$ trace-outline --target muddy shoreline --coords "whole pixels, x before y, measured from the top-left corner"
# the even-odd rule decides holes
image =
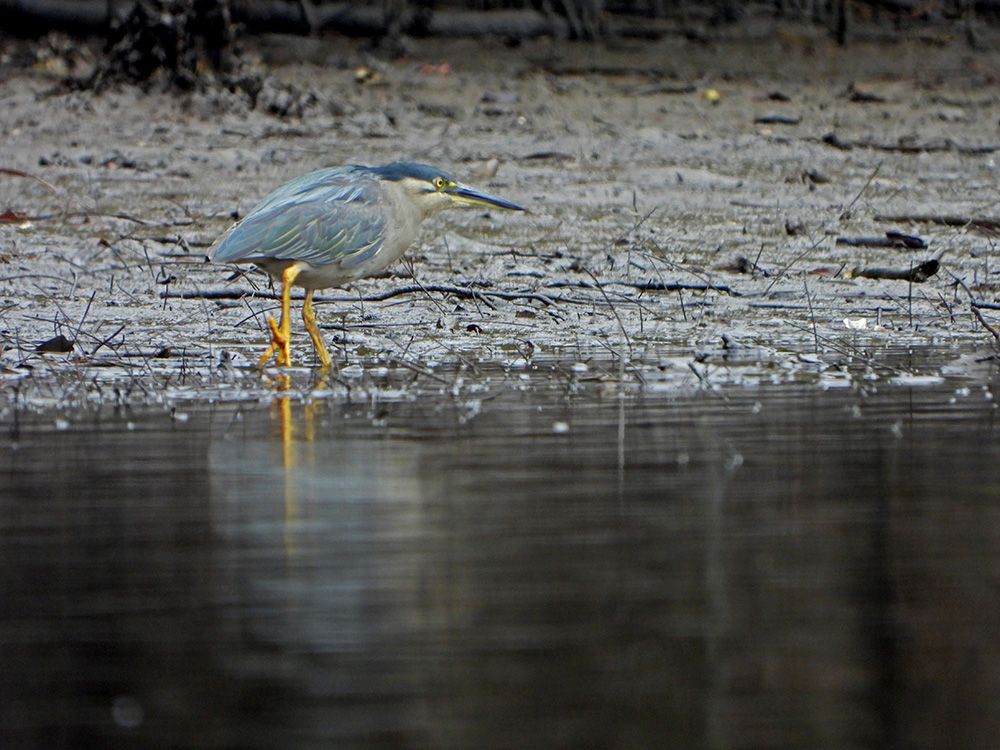
[[[295,368],[285,385],[305,399],[363,391],[389,398],[447,391],[486,372],[504,387],[597,387],[633,391],[806,382],[847,387],[878,379],[958,377],[995,381],[1000,282],[995,258],[1000,55],[950,42],[835,47],[824,39],[786,36],[776,41],[703,45],[676,40],[608,49],[541,40],[511,51],[498,42],[419,42],[410,58],[392,62],[369,59],[353,41],[267,39],[252,51],[267,70],[270,103],[253,107],[242,93],[213,89],[181,95],[119,87],[96,96],[59,87],[56,72],[10,66],[0,69],[0,167],[45,179],[0,175],[0,248],[0,325],[3,341],[0,399],[9,408],[155,402],[266,398],[275,389],[275,372],[254,369],[275,302],[266,277],[204,263],[204,250],[229,223],[277,184],[319,166],[405,159],[432,163],[530,209],[526,216],[451,211],[429,221],[417,245],[386,276],[322,294],[317,314],[335,348],[339,370],[322,382],[311,367]],[[312,363],[308,339],[297,325],[293,356],[304,365]],[[941,262],[933,275],[915,284],[904,275],[932,259]],[[35,351],[58,335],[74,344],[69,353]],[[865,269],[890,269],[903,279],[863,278]]]

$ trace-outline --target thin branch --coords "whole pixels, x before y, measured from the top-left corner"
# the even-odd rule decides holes
[[[841,213],[839,218],[842,220],[850,218],[851,214],[853,208],[868,188],[880,170],[884,162],[879,162],[864,185],[852,201]]]
[[[591,271],[586,268],[581,269],[591,278],[604,297],[605,301],[611,310],[618,324],[620,330],[623,336],[629,352],[629,356],[630,362],[634,355],[631,340],[625,328],[624,324],[615,307],[608,296],[602,285]]]
[[[979,305],[972,304],[970,307],[971,311],[981,324],[994,338],[999,345],[1000,343],[1000,333],[986,321],[979,309]]]

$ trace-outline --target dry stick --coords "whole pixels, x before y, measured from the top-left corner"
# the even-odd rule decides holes
[[[848,206],[842,212],[839,218],[842,220],[850,218],[851,211],[875,178],[883,165],[884,161],[880,161],[862,188]]]
[[[912,304],[913,282],[911,278],[908,282],[908,327],[912,329],[913,327],[913,306]],[[911,268],[910,270],[912,274],[912,260],[911,263]]]
[[[682,314],[682,320],[687,321],[686,309],[683,297],[683,290],[680,285],[676,285],[675,290],[678,295],[679,304]],[[660,285],[666,290],[668,287],[667,283],[664,281],[662,273],[660,269],[654,267],[653,271],[660,280]]]
[[[447,266],[450,274],[454,274],[455,272],[452,256],[449,244],[446,237],[442,238],[446,253]]]
[[[970,309],[982,324],[984,319],[975,311],[978,308],[1000,309],[1000,305],[993,305],[989,303],[977,302],[972,292],[963,280],[950,270],[946,269],[955,281],[957,286],[961,286],[969,297],[970,301]],[[957,298],[957,288],[956,290],[956,300]]]
[[[638,296],[631,296],[623,292],[612,291],[611,295],[620,299],[621,301],[635,305],[642,314],[643,310],[653,316],[654,311],[646,305],[643,302]],[[598,283],[599,290],[607,297],[606,288],[613,284],[623,285],[637,290],[640,294],[644,291],[661,291],[660,287],[656,285],[649,286],[645,285],[631,284],[626,282],[612,281],[604,284]],[[579,284],[579,288],[590,289],[589,285]]]
[[[814,340],[814,352],[818,357],[820,354],[820,350],[817,326],[811,296],[808,289],[807,281],[803,278],[803,285],[808,304],[810,315],[810,319]]]
[[[126,326],[125,324],[121,324],[112,334],[99,342],[90,353],[91,358],[102,348],[108,344],[120,333],[124,330]]]
[[[612,303],[609,297],[596,277],[588,268],[581,269],[592,279],[604,298],[607,304],[611,310],[617,322],[628,349],[630,362],[633,356],[633,351],[631,341],[624,326],[623,322],[616,309]]]
[[[79,322],[77,326],[76,331],[74,334],[74,339],[79,339],[85,321],[88,315],[97,292],[96,288],[92,293]]]
[[[423,293],[427,300],[433,304],[441,315],[447,315],[446,311],[442,305],[433,297],[416,276],[416,275],[413,271],[413,266],[410,264],[411,277],[418,287]]]
[[[0,174],[5,174],[11,176],[27,178],[36,181],[58,196],[59,193],[58,189],[50,183],[43,179],[32,174],[20,170],[8,168],[0,168]]]
[[[994,338],[999,345],[1000,343],[1000,333],[987,322],[979,310],[979,305],[974,304],[970,304],[970,308],[975,317],[977,318],[980,323]]]
[[[57,313],[63,317],[67,321],[65,324],[67,328],[70,326],[69,321],[70,317],[64,310],[58,301],[53,297],[46,295],[44,291],[37,285],[33,285],[43,296],[47,296],[48,300],[56,307]],[[60,322],[58,317],[57,317],[50,321],[48,321],[44,318],[40,317],[36,317],[37,320],[48,322],[52,322],[56,330],[60,330],[63,324]],[[84,317],[87,316],[85,312]]]
[[[684,268],[678,264],[664,258],[659,258],[647,252],[644,256],[655,263],[658,262],[670,268],[686,273],[703,282],[704,287],[697,287],[696,285],[668,284],[664,284],[664,290],[671,290],[675,288],[684,289],[689,289],[695,291],[721,291],[732,295],[737,296],[728,286],[713,284],[706,275],[697,272],[690,269]]]
[[[767,296],[773,287],[786,273],[793,265],[817,248],[824,238],[820,238],[811,245],[796,256],[776,273],[774,279],[771,283],[764,291],[762,296]]]
[[[941,292],[938,292],[938,298],[942,306],[947,310],[948,324],[953,325],[955,324],[955,314],[952,306]]]
[[[37,182],[46,188],[59,198],[60,195],[59,190],[49,182],[35,175],[20,170],[9,168],[0,168],[0,174],[5,174],[10,176],[27,178]],[[34,221],[48,220],[57,214],[43,215],[17,218],[25,218]],[[66,216],[67,205],[62,205],[59,215]],[[13,211],[10,215],[14,215]]]

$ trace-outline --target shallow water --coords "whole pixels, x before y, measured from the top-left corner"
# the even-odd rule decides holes
[[[1000,423],[991,389],[947,380],[922,387],[876,383],[832,390],[788,386],[650,395],[507,392],[472,406],[436,400],[365,405],[329,401],[189,408],[185,413],[100,413],[72,423],[32,418],[2,436],[0,611],[2,746],[24,748],[128,747],[181,748],[984,747],[1000,731],[1000,504]]]

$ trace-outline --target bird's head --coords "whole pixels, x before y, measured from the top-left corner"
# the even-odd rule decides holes
[[[383,180],[396,183],[421,212],[428,215],[452,206],[492,207],[520,211],[526,210],[513,203],[479,191],[458,182],[444,171],[426,165],[407,162],[397,162],[372,169]]]

